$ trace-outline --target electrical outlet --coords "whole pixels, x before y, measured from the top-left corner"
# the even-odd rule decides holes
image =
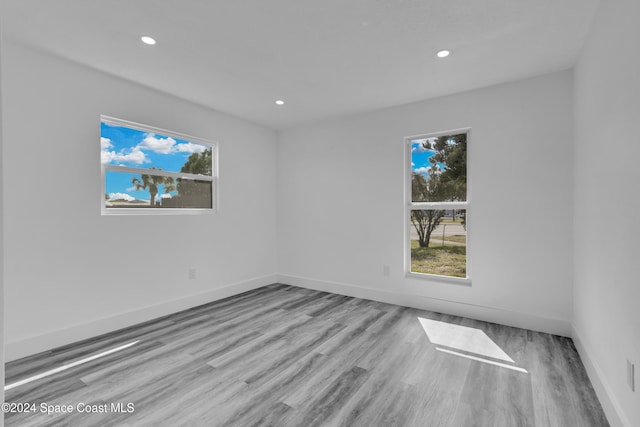
[[[188,271],[188,276],[189,280],[195,280],[196,278],[196,269],[194,268],[190,268]]]
[[[632,392],[635,392],[635,368],[633,363],[627,359],[627,382]]]

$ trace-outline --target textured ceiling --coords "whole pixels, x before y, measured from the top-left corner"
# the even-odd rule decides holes
[[[3,0],[2,7],[4,37],[212,108],[277,129],[281,129],[331,117],[397,105],[570,68],[576,60],[599,0],[186,0]],[[145,34],[155,37],[158,43],[153,47],[142,44],[138,38]],[[443,60],[436,59],[435,52],[442,48],[450,49],[453,55]],[[282,98],[286,103],[280,108],[273,103]]]

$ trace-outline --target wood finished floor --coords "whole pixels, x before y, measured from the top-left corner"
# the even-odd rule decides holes
[[[272,285],[108,334],[6,364],[6,385],[136,341],[135,345],[6,391],[6,402],[35,402],[37,413],[5,414],[5,426],[415,426],[608,426],[607,422],[571,339],[463,318],[283,285]],[[134,412],[82,413],[77,410],[78,403],[109,406],[113,403],[134,403]],[[39,412],[42,401],[49,405],[73,405],[73,412],[48,415]],[[482,347],[493,347],[483,333],[499,348],[481,357]]]

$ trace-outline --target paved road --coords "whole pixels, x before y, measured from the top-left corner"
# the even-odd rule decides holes
[[[445,242],[446,240],[446,236],[455,235],[466,235],[466,231],[462,225],[458,224],[442,224],[434,228],[436,229],[432,232],[431,241],[437,241],[438,239],[442,239],[443,231],[444,227]],[[411,224],[411,240],[417,240],[418,236],[414,226]]]

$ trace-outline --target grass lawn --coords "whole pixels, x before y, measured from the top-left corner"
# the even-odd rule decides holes
[[[440,275],[466,278],[466,247],[464,246],[434,244],[433,240],[429,248],[420,248],[417,240],[412,240],[411,245],[411,271],[417,273],[435,274]]]

